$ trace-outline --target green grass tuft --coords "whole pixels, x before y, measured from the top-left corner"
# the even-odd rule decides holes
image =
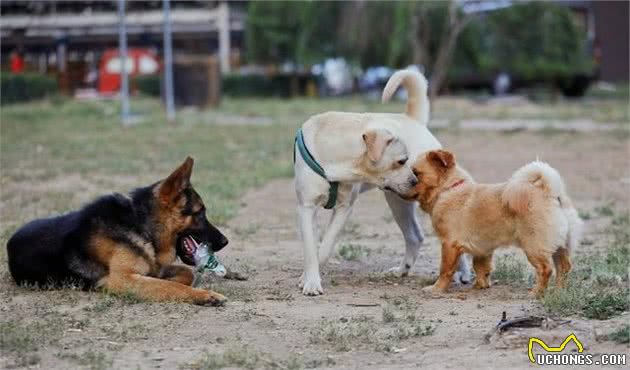
[[[630,325],[626,324],[621,327],[615,331],[608,335],[608,339],[616,342],[620,344],[630,344]]]
[[[184,367],[199,370],[215,370],[227,368],[252,369],[278,369],[299,370],[305,368],[304,362],[302,358],[295,355],[290,355],[287,359],[279,360],[274,358],[268,354],[260,352],[249,346],[232,346],[222,353],[207,353],[198,361],[190,365]]]
[[[361,245],[353,244],[342,244],[339,248],[339,254],[342,259],[348,261],[352,261],[359,260],[368,256],[369,254],[369,249]]]
[[[528,276],[528,266],[523,261],[512,255],[501,255],[494,259],[494,268],[490,277],[499,284],[508,285],[517,285],[525,282]]]
[[[630,259],[630,250],[628,245],[630,241],[630,217],[626,214],[615,217],[608,231],[612,236],[611,244],[605,252],[574,259],[574,268],[569,275],[567,288],[561,289],[550,289],[540,302],[548,313],[555,315],[565,315],[578,314],[587,318],[603,320],[610,318],[630,309],[630,290],[628,286]]]
[[[393,352],[404,340],[432,335],[436,328],[430,323],[416,316],[417,304],[406,297],[391,299],[382,309],[382,320],[378,321],[368,316],[358,316],[349,318],[331,319],[323,320],[316,328],[311,331],[311,343],[325,345],[338,352],[346,352],[358,349],[370,348],[382,352]]]

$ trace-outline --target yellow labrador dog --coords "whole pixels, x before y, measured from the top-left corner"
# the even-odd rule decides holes
[[[405,276],[415,263],[424,237],[416,215],[414,204],[399,197],[407,193],[418,183],[407,160],[428,151],[441,148],[440,144],[427,128],[430,108],[427,93],[427,82],[423,75],[414,71],[405,70],[396,72],[388,81],[382,95],[383,102],[388,101],[401,84],[409,94],[405,114],[329,112],[311,116],[297,133],[295,148],[295,183],[298,202],[297,210],[299,227],[304,248],[304,272],[299,283],[304,295],[318,295],[323,293],[319,268],[326,262],[333,253],[336,240],[351,212],[353,204],[361,192],[377,187],[385,191],[385,197],[394,217],[404,236],[406,244],[406,254],[401,266],[393,269]],[[318,240],[315,231],[315,218],[317,210],[322,208],[332,209],[332,216],[322,239]],[[459,273],[456,278],[465,282],[470,281],[470,269],[465,260],[461,260]]]

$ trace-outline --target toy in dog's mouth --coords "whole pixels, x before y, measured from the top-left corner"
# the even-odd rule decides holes
[[[194,256],[197,250],[201,244],[196,241],[192,235],[185,235],[180,237],[177,243],[176,251],[181,260],[186,264],[194,266],[196,264]]]

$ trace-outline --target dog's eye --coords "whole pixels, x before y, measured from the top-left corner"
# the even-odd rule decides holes
[[[412,171],[415,176],[418,177],[422,174],[418,171],[414,169]]]
[[[397,163],[401,166],[405,165],[408,160],[408,158],[404,158],[404,159],[399,160]]]

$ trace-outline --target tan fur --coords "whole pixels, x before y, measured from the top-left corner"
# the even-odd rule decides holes
[[[152,264],[145,258],[116,243],[110,239],[102,237],[93,238],[91,251],[96,260],[108,266],[108,274],[98,282],[97,286],[113,293],[124,294],[131,293],[142,299],[154,301],[179,301],[198,304],[213,304],[225,301],[225,297],[218,293],[190,287],[193,280],[193,272],[186,266],[170,266],[163,268],[160,272],[157,264]]]
[[[506,189],[503,193],[503,198],[505,202],[512,211],[517,214],[522,215],[526,214],[529,210],[530,196],[532,188],[530,184],[523,183]]]
[[[388,102],[401,84],[407,92],[408,96],[407,95],[406,115],[417,120],[426,125],[429,118],[429,101],[427,97],[427,82],[423,75],[409,70],[401,70],[393,74],[387,82],[382,94],[382,102]]]
[[[434,228],[442,243],[442,260],[439,279],[431,289],[438,292],[444,292],[450,283],[460,252],[472,253],[474,268],[477,278],[473,287],[482,289],[490,286],[491,259],[493,251],[498,247],[514,245],[522,249],[536,270],[536,285],[531,293],[537,296],[543,295],[552,271],[552,257],[556,267],[558,287],[563,287],[566,275],[571,269],[569,239],[563,235],[563,244],[559,245],[556,237],[559,233],[554,220],[554,213],[559,208],[573,207],[565,194],[561,195],[568,200],[562,203],[554,196],[550,196],[549,189],[541,175],[537,178],[528,178],[526,182],[511,181],[499,184],[479,184],[464,170],[456,165],[454,156],[447,151],[439,150],[429,152],[419,157],[414,166],[414,170],[419,182],[409,197],[418,200],[422,208],[431,215]]]
[[[174,247],[179,232],[188,228],[196,221],[190,216],[183,216],[181,212],[185,205],[186,200],[180,192],[189,185],[193,161],[190,156],[182,165],[156,187],[156,195],[159,200],[156,223],[161,227],[158,234],[157,254],[151,253],[152,248],[146,246],[141,237],[135,234],[128,234],[129,239],[144,253],[133,250],[128,246],[120,244],[109,237],[107,232],[98,233],[90,239],[89,252],[98,263],[107,267],[107,275],[98,281],[97,286],[113,293],[131,293],[143,299],[154,301],[178,301],[199,304],[219,304],[227,300],[224,296],[215,292],[191,287],[194,277],[192,270],[185,266],[173,265],[176,259],[176,251]],[[199,198],[199,203],[192,208],[199,210],[204,206]]]
[[[182,217],[180,210],[184,209],[185,203],[185,199],[181,194],[182,190],[189,186],[193,163],[192,158],[188,157],[183,164],[178,167],[175,171],[159,184],[156,189],[158,199],[160,200],[157,212],[158,223],[162,228],[158,242],[156,260],[160,267],[172,264],[176,258],[176,252],[173,246],[176,242],[177,234],[191,225],[193,218],[189,216]]]
[[[393,137],[385,132],[381,132],[378,130],[370,130],[363,134],[363,140],[365,141],[367,149],[367,157],[373,162],[378,162],[382,158],[384,151],[386,147],[393,139]]]

